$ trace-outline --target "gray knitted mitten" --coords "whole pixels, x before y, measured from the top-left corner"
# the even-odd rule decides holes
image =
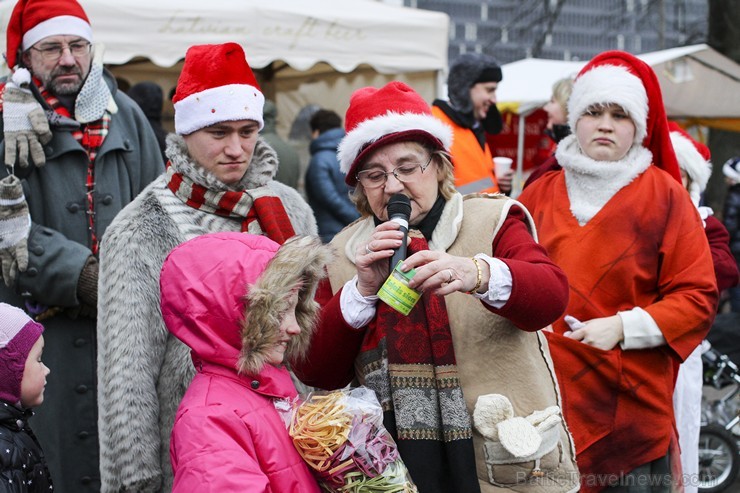
[[[24,272],[28,265],[27,241],[31,225],[31,220],[28,207],[23,192],[21,182],[14,174],[0,180],[0,262],[2,269],[2,277],[7,287],[13,287],[18,271]]]
[[[5,165],[12,167],[18,162],[21,167],[27,167],[29,163],[29,155],[34,164],[39,167],[45,165],[45,157],[42,145],[50,141],[52,136],[44,110],[27,87],[31,82],[30,72],[23,68],[19,68],[12,76],[5,86],[3,97],[3,120],[5,144]]]

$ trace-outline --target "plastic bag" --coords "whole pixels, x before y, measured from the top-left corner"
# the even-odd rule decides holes
[[[365,387],[329,392],[315,392],[296,402],[288,409],[283,409],[283,417],[294,445],[309,467],[324,491],[335,493],[416,493],[417,491],[399,454],[395,443],[383,424],[382,409],[373,391]]]

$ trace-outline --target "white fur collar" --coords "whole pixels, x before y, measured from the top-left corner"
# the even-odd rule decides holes
[[[582,151],[575,135],[570,135],[561,141],[557,147],[556,154],[557,161],[564,169],[566,185],[571,211],[581,226],[590,221],[614,195],[646,170],[652,162],[652,155],[649,150],[641,146],[633,146],[620,161],[596,161],[585,155]]]

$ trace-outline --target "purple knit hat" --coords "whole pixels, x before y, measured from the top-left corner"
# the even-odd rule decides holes
[[[43,326],[33,320],[22,310],[5,303],[0,303],[0,399],[14,404],[21,400],[21,383],[26,361],[31,349],[38,339],[43,331]]]

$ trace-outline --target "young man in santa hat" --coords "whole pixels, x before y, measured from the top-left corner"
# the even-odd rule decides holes
[[[524,190],[519,198],[532,213],[543,245],[552,259],[564,270],[569,279],[570,297],[565,317],[555,322],[547,335],[562,395],[566,420],[575,440],[583,492],[614,490],[664,492],[670,491],[674,481],[680,481],[680,464],[671,399],[679,363],[688,357],[706,335],[715,314],[718,294],[711,256],[700,217],[681,183],[678,164],[671,143],[657,77],[648,65],[628,53],[613,51],[600,54],[590,61],[576,78],[568,104],[569,124],[574,132],[559,143],[555,156],[562,170],[548,172]]]
[[[0,86],[4,164],[0,170],[0,257],[2,265],[0,300],[46,319],[46,359],[55,370],[45,404],[34,419],[34,427],[45,448],[57,491],[74,493],[99,490],[96,389],[96,319],[99,241],[117,213],[164,170],[155,137],[139,107],[117,89],[113,77],[102,69],[102,51],[95,45],[91,25],[81,6],[74,0],[18,0],[8,22],[5,58],[13,74]]]
[[[159,273],[167,254],[176,246],[196,236],[212,232],[239,231],[265,235],[280,244],[295,234],[312,235],[318,234],[311,209],[294,189],[273,180],[279,163],[275,152],[257,134],[263,126],[263,95],[240,46],[234,42],[220,45],[198,45],[188,49],[174,98],[176,135],[169,136],[167,151],[168,170],[121,212],[108,230],[101,248],[100,328],[98,340],[101,473],[102,492],[137,491],[171,491],[173,478],[169,458],[169,439],[177,407],[195,372],[186,346],[167,333],[159,307]]]

